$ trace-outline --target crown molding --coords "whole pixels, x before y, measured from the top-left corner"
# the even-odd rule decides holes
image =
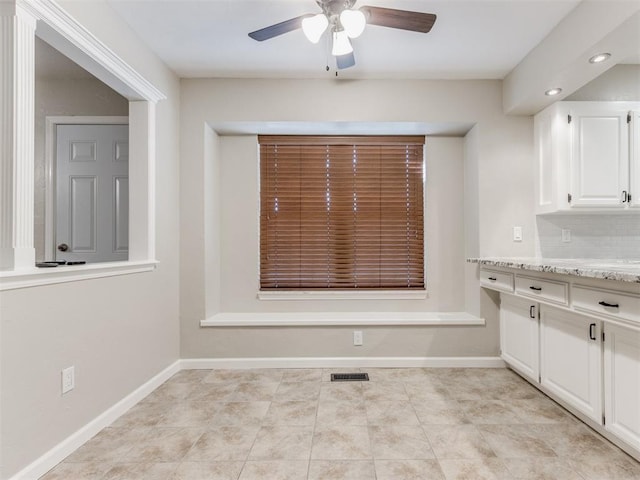
[[[97,63],[106,71],[125,85],[136,95],[142,99],[155,103],[166,98],[165,94],[158,89],[147,80],[71,16],[56,2],[52,0],[16,0],[16,6],[28,12],[37,19],[43,21],[48,27],[61,36],[74,47]]]

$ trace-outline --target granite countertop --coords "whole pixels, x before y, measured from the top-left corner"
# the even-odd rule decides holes
[[[484,257],[480,258],[468,258],[467,262],[490,266],[572,275],[576,276],[635,283],[640,283],[640,260],[596,259],[564,259],[521,257]]]

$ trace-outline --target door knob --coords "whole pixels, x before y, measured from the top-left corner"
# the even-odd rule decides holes
[[[62,243],[58,245],[57,248],[59,251],[64,252],[68,251],[69,248],[67,244],[66,243]]]

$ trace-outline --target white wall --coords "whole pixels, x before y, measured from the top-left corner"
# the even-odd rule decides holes
[[[179,357],[178,288],[179,215],[178,176],[179,81],[138,39],[103,1],[89,2],[65,1],[60,2],[68,12],[169,97],[157,105],[156,244],[159,266],[154,272],[7,291],[0,294],[0,361],[2,372],[0,389],[2,452],[2,479],[8,478],[53,447],[171,364]],[[62,398],[60,390],[60,369],[71,365],[76,367],[76,389]]]
[[[182,80],[181,185],[182,234],[181,239],[181,298],[190,302],[181,306],[182,358],[205,357],[282,356],[448,356],[497,355],[498,348],[496,306],[479,295],[475,268],[465,265],[465,248],[471,255],[533,255],[532,121],[527,117],[504,117],[501,108],[501,83],[497,81],[386,81],[262,80],[232,79]],[[258,149],[255,137],[218,135],[215,149],[204,148],[207,125],[229,132],[236,125],[254,125],[255,133],[261,133],[281,121],[320,128],[327,122],[343,122],[360,127],[381,122],[401,122],[420,125],[473,123],[473,141],[447,138],[427,138],[428,185],[426,202],[427,286],[430,296],[426,300],[380,301],[258,301]],[[487,328],[365,328],[365,347],[353,350],[349,328],[199,328],[199,321],[218,312],[363,311],[465,311],[468,295],[469,309],[487,317]],[[222,270],[220,282],[205,282],[206,288],[219,288],[220,307],[210,308],[202,290],[204,273],[197,262],[208,256],[219,258]],[[219,215],[220,248],[204,228],[204,220]],[[202,185],[219,183],[220,213],[211,202],[208,211],[204,201],[211,193]],[[526,236],[522,243],[512,243],[511,226],[522,225]],[[465,181],[473,181],[478,186],[466,192]],[[219,171],[219,178],[205,178]],[[465,230],[472,240],[464,242]],[[465,225],[465,214],[473,215]]]

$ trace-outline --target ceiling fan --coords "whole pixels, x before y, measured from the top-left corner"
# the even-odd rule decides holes
[[[248,34],[253,40],[264,41],[300,28],[312,43],[317,43],[325,31],[329,30],[332,37],[332,54],[336,57],[337,69],[348,68],[355,65],[355,59],[350,39],[359,37],[367,24],[425,33],[430,31],[436,20],[436,14],[417,12],[370,6],[364,6],[358,9],[351,9],[357,0],[315,0],[323,12],[316,14],[306,14],[257,30]]]

